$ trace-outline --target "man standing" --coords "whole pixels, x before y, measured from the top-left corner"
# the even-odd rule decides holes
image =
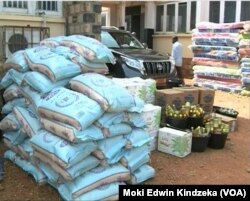
[[[173,45],[172,48],[172,56],[175,62],[175,65],[178,77],[180,78],[178,79],[183,79],[182,72],[181,74],[182,61],[183,53],[182,44],[178,41],[178,37],[176,36],[174,36],[172,40]]]

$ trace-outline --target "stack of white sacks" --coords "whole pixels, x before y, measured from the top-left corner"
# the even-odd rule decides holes
[[[152,127],[154,123],[151,117],[146,120],[145,115],[150,107],[141,99],[133,95],[126,89],[104,75],[108,70],[106,64],[116,62],[110,50],[94,39],[82,36],[71,36],[50,38],[41,42],[40,46],[16,52],[4,63],[5,74],[1,81],[0,86],[4,91],[3,96],[6,102],[1,111],[5,116],[0,123],[0,128],[3,132],[5,145],[9,148],[3,155],[24,170],[31,174],[39,185],[47,182],[57,190],[64,200],[89,200],[118,199],[119,185],[132,184],[139,184],[155,176],[155,170],[150,165],[150,151],[153,147],[148,147],[154,136],[147,131],[153,131]],[[156,121],[160,121],[159,116]],[[156,127],[160,125],[156,123]]]

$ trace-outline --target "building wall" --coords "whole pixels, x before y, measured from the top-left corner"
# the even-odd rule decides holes
[[[117,2],[107,2],[105,1],[100,4],[104,7],[108,7],[110,10],[110,26],[114,26],[119,27],[123,25],[119,23],[120,18],[120,14],[122,13],[119,13],[121,5]]]
[[[183,46],[183,66],[182,71],[184,78],[192,78],[193,76],[192,63],[192,52],[189,48],[189,47],[192,43],[191,38],[191,34],[177,34],[178,37]],[[170,53],[171,55],[172,47],[172,37],[175,35],[173,34],[156,34],[158,35],[153,35],[153,49],[165,53]]]
[[[154,29],[154,24],[155,20],[154,16],[152,16],[155,12],[154,7],[155,3],[153,2],[127,2],[124,4],[124,2],[114,2],[109,1],[109,2],[104,1],[103,3],[102,1],[102,6],[110,8],[110,25],[119,27],[122,23],[119,21],[121,13],[117,12],[119,11],[119,6],[122,6],[122,3],[126,8],[134,6],[141,6],[142,10],[142,13],[145,14],[145,19],[143,20],[143,24],[140,25],[145,27],[146,28],[152,28],[153,31]],[[192,54],[191,50],[187,47],[192,44],[191,38],[191,34],[177,34],[179,37],[180,42],[182,43],[184,48],[183,51],[184,56],[183,61],[183,70],[187,72],[184,73],[186,77],[192,77],[192,70],[190,70],[191,66]],[[174,33],[167,33],[162,34],[158,33],[153,34],[152,44],[152,48],[161,52],[166,53],[171,53],[172,47],[172,37]],[[206,16],[201,16],[202,19],[206,18]],[[144,28],[144,32],[145,34],[145,30]],[[203,13],[200,14],[203,15]],[[141,41],[144,42],[146,41]]]
[[[66,35],[65,34],[65,22],[64,18],[50,17],[46,17],[46,19],[42,18],[44,17],[30,16],[18,16],[18,17],[15,15],[0,15],[0,26],[23,26],[40,27],[44,27],[42,26],[49,27],[50,29],[50,36]]]
[[[175,34],[171,33],[172,34],[157,34],[153,35],[153,48],[159,51],[167,53],[171,53],[172,49],[172,38]],[[186,58],[192,57],[192,52],[189,48],[189,47],[192,43],[191,36],[191,34],[176,34],[178,36],[180,44],[181,42],[183,46],[183,57]]]
[[[81,1],[77,2],[64,2],[65,7],[66,28],[67,26],[66,35],[81,34],[92,37],[98,39],[100,39],[101,26],[101,3],[99,2],[88,2]]]
[[[3,7],[3,1],[0,1],[0,27],[8,26],[15,27],[19,26],[26,27],[46,27],[50,28],[50,37],[51,37],[69,34],[83,34],[99,38],[100,34],[101,16],[101,2],[88,2],[80,1],[78,5],[70,6],[75,2],[69,2],[57,1],[57,7],[54,11],[42,10],[37,10],[37,1],[27,1],[27,8],[9,8]],[[0,45],[0,52],[5,53],[0,56],[0,67],[1,67],[6,58],[7,53],[6,48],[6,42],[2,42]],[[74,25],[73,31],[67,33],[67,27],[69,27],[67,23],[69,17],[73,15],[77,17],[76,19],[77,25]],[[4,35],[0,33],[0,42],[5,40]]]
[[[1,1],[0,4],[0,26],[6,26],[4,25],[12,26],[16,26],[45,27],[49,27],[50,29],[50,35],[52,36],[63,35],[65,34],[65,19],[63,18],[62,7],[62,2],[58,1],[57,4],[57,11],[44,11],[38,10],[36,5],[38,1],[27,1],[27,9],[9,8],[7,8],[3,7],[3,1]]]

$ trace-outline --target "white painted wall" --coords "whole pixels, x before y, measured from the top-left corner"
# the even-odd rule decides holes
[[[45,12],[45,15],[39,15],[38,10],[36,10],[36,1],[28,1],[28,7],[29,8],[25,9],[3,8],[3,1],[0,1],[0,26],[8,25],[9,26],[37,26],[35,27],[45,26],[50,27],[50,36],[65,35],[65,20],[62,15],[62,1],[58,1],[58,12]]]
[[[156,10],[155,3],[153,2],[146,2],[145,5],[145,28],[148,29],[146,28],[154,29],[155,27],[155,22]]]
[[[154,49],[164,53],[171,53],[172,49],[172,36],[173,38],[174,34],[165,34],[163,35],[154,35],[153,38],[153,45]],[[183,47],[183,57],[186,58],[192,58],[192,52],[189,48],[189,47],[192,43],[191,38],[191,34],[178,34],[179,41],[182,43]]]

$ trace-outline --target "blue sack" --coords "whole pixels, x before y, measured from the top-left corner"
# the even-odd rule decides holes
[[[138,98],[131,95],[128,90],[116,83],[111,79],[103,75],[95,73],[86,73],[77,76],[73,78],[70,82],[70,87],[74,90],[82,93],[99,103],[104,110],[108,112],[118,112],[127,111],[142,112],[144,107],[144,101]]]
[[[63,87],[59,87],[54,89],[41,100],[38,107],[38,114],[42,117],[53,119],[70,125],[74,127],[79,130],[84,130],[100,117],[104,112],[99,104],[95,101],[89,98],[83,94]]]

